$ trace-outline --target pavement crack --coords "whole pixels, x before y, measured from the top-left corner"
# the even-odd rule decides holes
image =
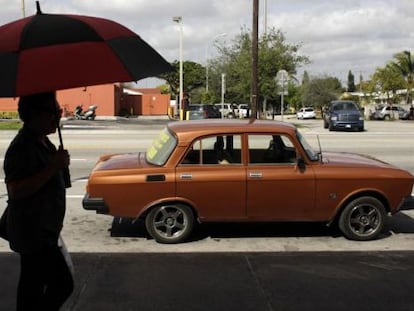
[[[270,298],[265,288],[259,278],[254,268],[248,255],[244,256],[250,273],[253,278],[257,288],[261,296],[263,296],[268,311],[274,311],[276,310],[273,306]]]
[[[102,261],[102,256],[98,255],[92,267],[83,279],[82,283],[78,284],[76,284],[76,264],[75,267],[75,276],[74,274],[75,289],[72,295],[69,299],[67,308],[64,310],[69,311],[74,311],[78,310],[78,303],[80,300],[83,294],[87,289],[89,283],[92,278],[96,275],[100,265],[101,265]],[[80,288],[77,291],[76,288]]]

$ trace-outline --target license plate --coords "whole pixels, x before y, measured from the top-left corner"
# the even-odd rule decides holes
[[[348,124],[347,123],[346,128],[351,128],[351,126],[352,125]]]

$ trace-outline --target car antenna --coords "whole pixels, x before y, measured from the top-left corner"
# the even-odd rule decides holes
[[[323,163],[323,159],[322,152],[321,144],[320,142],[319,135],[317,135],[317,139],[319,148],[319,159],[321,164]]]

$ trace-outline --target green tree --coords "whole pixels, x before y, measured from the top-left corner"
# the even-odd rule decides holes
[[[221,73],[226,73],[226,101],[237,103],[250,103],[251,73],[251,33],[245,29],[242,29],[241,33],[234,39],[231,45],[218,44],[218,50],[219,56],[211,62],[211,90],[220,94]],[[279,100],[277,85],[275,79],[277,72],[282,69],[286,70],[292,77],[296,74],[297,67],[309,62],[308,57],[299,54],[300,45],[294,44],[288,44],[284,35],[280,30],[271,29],[259,39],[258,71],[259,81],[258,80],[259,93],[258,104],[262,103],[265,99],[268,106],[277,105]]]
[[[410,52],[411,51],[405,51],[401,52],[394,55],[394,61],[390,63],[390,66],[394,67],[402,76],[405,80],[405,84],[404,88],[407,89],[406,101],[408,104],[412,104],[412,92],[414,80],[414,61],[413,57]]]
[[[355,92],[356,89],[355,84],[355,78],[352,72],[351,71],[350,69],[348,73],[348,74],[347,91],[350,92]]]
[[[381,68],[377,68],[371,79],[371,84],[373,85],[373,89],[377,92],[386,95],[387,101],[391,103],[397,101],[397,90],[404,88],[405,81],[398,68],[392,63],[391,63]]]
[[[183,61],[183,89],[184,95],[191,99],[194,94],[198,94],[197,89],[203,87],[205,83],[205,67],[197,63],[190,61]],[[171,63],[173,70],[169,72],[160,75],[159,78],[164,79],[170,87],[172,95],[176,98],[179,94],[179,62],[177,60]]]
[[[342,86],[338,78],[334,77],[324,76],[322,77],[311,78],[305,87],[302,88],[302,101],[305,106],[312,106],[316,109],[321,109],[331,101],[339,98],[343,90]]]

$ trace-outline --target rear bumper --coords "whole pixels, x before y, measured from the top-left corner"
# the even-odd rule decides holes
[[[399,208],[400,211],[409,210],[413,210],[414,208],[414,196],[410,196],[405,198],[404,199],[401,204]]]
[[[82,201],[83,208],[86,210],[94,210],[99,214],[107,214],[109,213],[109,209],[105,202],[102,198],[91,198],[88,193],[86,193]]]

